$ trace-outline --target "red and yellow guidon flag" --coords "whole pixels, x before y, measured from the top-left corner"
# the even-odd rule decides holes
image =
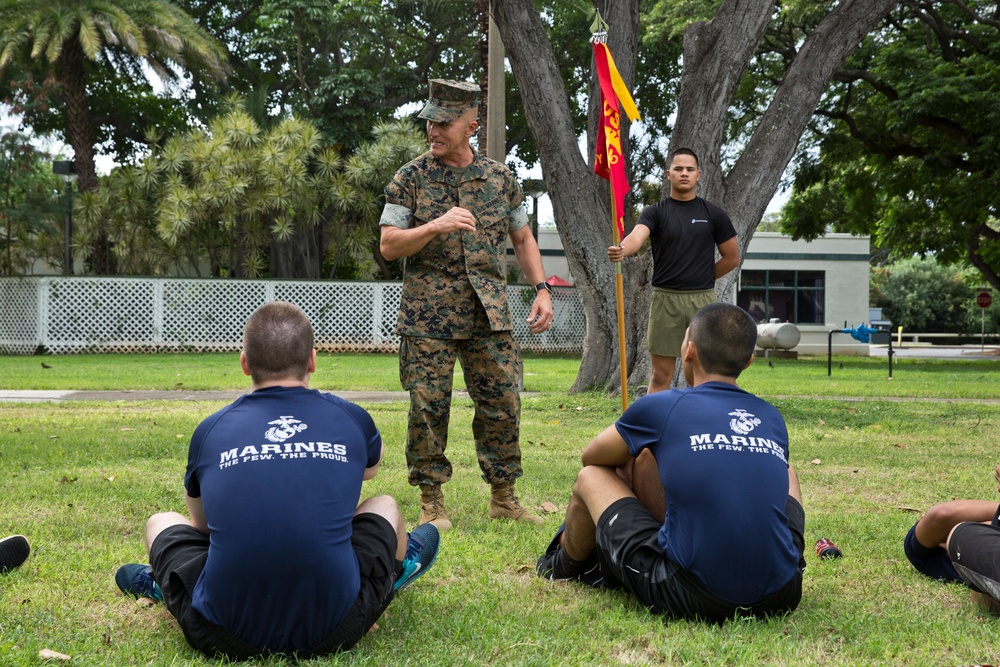
[[[620,112],[619,103],[632,122],[640,119],[639,114],[632,98],[617,70],[610,51],[605,43],[595,42],[593,44],[601,95],[601,117],[598,128],[594,172],[610,182],[613,195],[613,218],[618,229],[620,239],[624,237],[623,217],[625,196],[630,190],[625,171],[625,166],[620,133]]]

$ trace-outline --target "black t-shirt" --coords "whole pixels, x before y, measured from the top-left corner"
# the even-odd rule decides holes
[[[649,227],[654,265],[652,286],[684,291],[713,289],[715,283],[714,268],[716,247],[736,236],[736,231],[727,213],[721,208],[699,197],[686,201],[678,201],[669,197],[642,210],[638,224]]]

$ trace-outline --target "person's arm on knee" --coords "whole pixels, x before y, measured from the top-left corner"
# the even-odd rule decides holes
[[[582,460],[583,466],[597,465],[606,467],[615,468],[623,465],[632,458],[626,442],[613,424],[592,439],[582,453]]]
[[[789,487],[788,495],[795,499],[801,506],[802,503],[801,490],[797,474],[793,466],[790,463],[788,467]]]
[[[367,481],[373,479],[377,475],[382,459],[384,455],[384,443],[379,455],[379,460],[373,465],[366,468],[363,475],[363,481]]]
[[[990,522],[997,511],[998,503],[994,501],[974,500],[955,500],[933,506],[918,521],[915,528],[915,535],[918,541],[926,547],[939,546],[944,546],[948,537],[955,526],[967,521],[982,522]]]
[[[209,531],[207,520],[203,507],[202,501],[200,497],[194,498],[185,493],[185,498],[192,526],[201,533],[208,535]]]

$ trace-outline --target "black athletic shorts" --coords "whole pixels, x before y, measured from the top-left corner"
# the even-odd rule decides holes
[[[799,568],[789,582],[775,592],[752,604],[740,605],[719,597],[677,564],[669,560],[657,539],[663,523],[655,519],[635,497],[617,500],[602,514],[597,527],[597,552],[604,575],[617,579],[653,612],[677,617],[719,622],[738,616],[766,616],[795,610],[801,598],[804,543],[804,510],[799,502],[789,496],[786,506],[786,513],[795,546],[800,555]]]
[[[1000,528],[995,525],[989,525],[976,522],[964,522],[955,527],[948,542],[948,552],[952,564],[965,583],[972,589],[988,595],[996,600],[1000,600]]]
[[[253,646],[236,637],[223,628],[208,621],[192,606],[192,594],[208,556],[209,538],[190,526],[176,525],[163,530],[156,538],[150,550],[150,559],[154,579],[160,584],[167,608],[178,621],[186,639],[191,646],[211,657],[224,656],[232,660],[243,660],[275,652],[265,647]],[[395,557],[397,540],[394,529],[386,519],[373,513],[361,513],[352,518],[352,543],[360,568],[361,586],[355,603],[328,638],[308,652],[297,654],[302,658],[327,654],[349,649],[359,641],[387,608],[394,595],[393,585],[400,572],[400,564]]]
[[[961,582],[962,580],[953,565],[947,551],[941,546],[926,547],[920,543],[915,534],[916,522],[909,530],[903,541],[904,553],[907,558],[918,571],[927,576],[945,582]]]

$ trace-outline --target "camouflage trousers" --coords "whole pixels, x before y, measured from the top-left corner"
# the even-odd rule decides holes
[[[511,481],[522,475],[519,439],[520,403],[516,377],[520,354],[519,347],[510,332],[493,332],[490,336],[456,340],[401,336],[399,352],[400,381],[410,395],[406,457],[411,485],[441,485],[452,477],[452,466],[445,454],[447,444],[455,360],[460,359],[467,388],[475,407],[472,428],[478,460],[484,480],[490,483]]]

